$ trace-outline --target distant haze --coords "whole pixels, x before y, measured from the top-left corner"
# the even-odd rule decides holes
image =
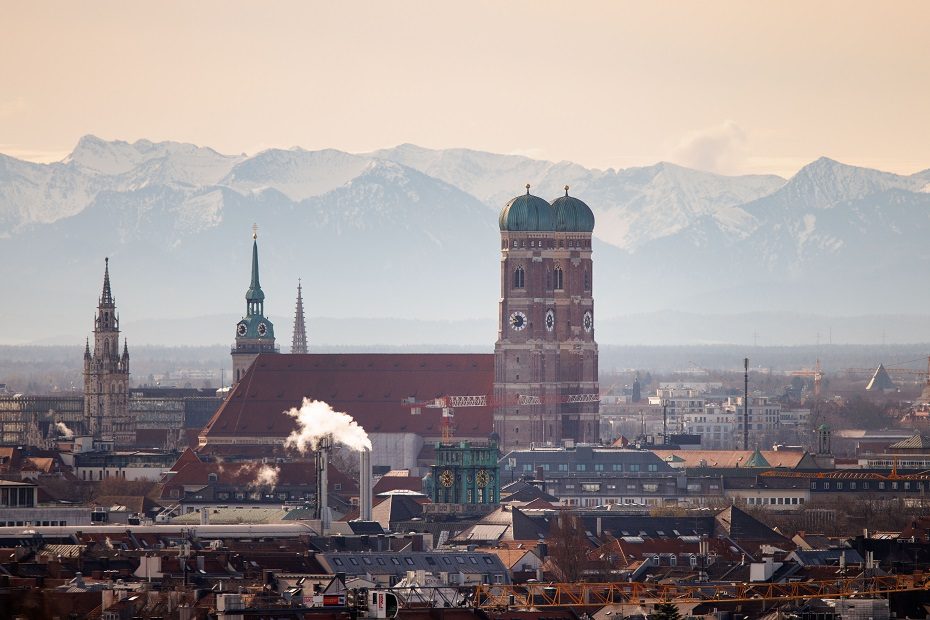
[[[5,5],[0,29],[3,87],[0,91],[0,151],[30,161],[60,161],[87,132],[109,139],[194,142],[227,152],[255,154],[269,147],[336,148],[357,154],[408,142],[435,148],[463,147],[556,161],[571,160],[590,168],[625,168],[665,161],[725,174],[772,173],[787,177],[821,155],[851,164],[909,175],[925,167],[930,134],[930,82],[928,76],[930,5],[916,0],[889,3],[832,1],[708,2],[309,2],[183,1],[158,2],[12,2]]]
[[[142,140],[131,143],[85,136],[62,162],[42,165],[0,155],[0,276],[8,303],[0,305],[0,343],[79,343],[90,333],[106,256],[125,335],[132,344],[197,345],[231,342],[248,283],[252,224],[258,223],[262,287],[280,346],[289,349],[297,279],[302,277],[310,346],[439,345],[490,347],[495,339],[500,280],[498,215],[502,205],[529,181],[535,194],[550,200],[563,193],[565,184],[592,207],[596,217],[594,257],[595,334],[601,344],[790,344],[909,343],[930,341],[930,289],[922,285],[930,266],[930,171],[904,176],[818,157],[788,179],[772,175],[724,176],[665,163],[603,172],[576,164],[462,149],[435,150],[407,144],[360,155],[337,150],[270,149],[252,156],[223,154],[203,145]]]

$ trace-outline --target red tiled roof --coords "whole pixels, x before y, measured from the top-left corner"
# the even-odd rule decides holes
[[[421,415],[412,415],[410,408],[401,404],[408,397],[424,401],[447,395],[479,395],[492,393],[495,357],[491,354],[264,354],[259,356],[201,432],[207,443],[239,438],[239,444],[248,443],[248,438],[267,439],[287,437],[295,428],[295,421],[283,412],[292,407],[299,407],[304,397],[325,401],[335,409],[352,415],[368,433],[416,433],[425,437],[441,437],[441,409],[423,409]],[[454,421],[458,438],[486,438],[492,431],[492,411],[489,406],[456,409]]]

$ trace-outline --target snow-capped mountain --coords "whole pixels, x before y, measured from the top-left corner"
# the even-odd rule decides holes
[[[0,342],[38,340],[53,334],[85,334],[98,292],[103,257],[108,255],[121,313],[132,320],[174,321],[240,311],[247,282],[251,226],[258,222],[263,282],[271,313],[286,316],[292,308],[297,277],[303,277],[308,315],[338,317],[345,326],[355,317],[400,317],[450,323],[449,343],[457,343],[452,321],[475,318],[488,319],[490,345],[499,294],[497,211],[530,182],[533,193],[552,200],[567,186],[595,210],[595,298],[601,319],[637,313],[686,310],[713,313],[795,311],[828,315],[920,313],[930,295],[918,286],[930,264],[930,169],[909,177],[849,166],[822,157],[787,180],[774,176],[723,176],[665,163],[622,170],[591,170],[570,162],[556,163],[462,149],[434,150],[409,145],[358,155],[335,150],[271,149],[252,156],[230,156],[192,144],[107,141],[87,135],[64,161],[45,166],[0,155],[0,271],[16,304],[0,306],[0,320],[18,329],[1,337]],[[291,325],[278,325],[279,338],[285,343]],[[610,334],[622,333],[622,322],[613,322]]]

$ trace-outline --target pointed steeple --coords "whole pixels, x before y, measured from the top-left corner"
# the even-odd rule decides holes
[[[85,360],[87,360],[91,359],[91,353],[89,345],[89,338],[87,338],[86,341],[84,356]]]
[[[129,359],[128,346],[128,340],[124,338],[124,347],[122,355],[122,359],[124,360],[128,360]]]
[[[253,244],[252,255],[251,278],[250,286],[246,294],[248,316],[263,314],[263,308],[264,294],[260,286],[259,275],[259,268],[257,242],[257,226],[253,226]]]
[[[304,354],[308,353],[307,346],[306,329],[302,298],[302,288],[300,279],[299,278],[294,324],[291,353],[300,354]]]
[[[107,304],[111,305],[115,303],[112,296],[108,267],[108,256],[105,259],[105,270],[102,294],[100,300],[101,305]]]

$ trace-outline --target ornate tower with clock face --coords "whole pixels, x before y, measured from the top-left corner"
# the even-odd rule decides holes
[[[260,286],[257,241],[257,231],[253,229],[253,238],[251,280],[250,286],[246,293],[247,311],[245,316],[237,323],[236,328],[235,344],[231,352],[234,383],[238,383],[241,378],[255,359],[261,353],[278,353],[275,343],[273,324],[264,314],[263,308],[264,300],[264,294]]]
[[[567,438],[581,442],[598,441],[598,402],[570,402],[585,399],[578,396],[598,393],[598,353],[594,335],[593,272],[591,243],[594,219],[591,209],[582,201],[565,194],[550,203],[529,193],[529,184],[526,194],[518,196],[505,205],[499,219],[501,235],[501,290],[498,337],[495,347],[495,397],[497,401],[494,426],[504,450],[533,445],[557,445]]]
[[[119,345],[120,334],[119,320],[111,287],[107,259],[105,259],[105,270],[103,286],[95,319],[93,353],[88,340],[84,354],[84,406],[85,430],[96,438],[112,441],[118,446],[129,446],[135,443],[135,424],[129,413],[128,401],[129,375],[129,362],[128,345],[124,340],[122,354]]]

